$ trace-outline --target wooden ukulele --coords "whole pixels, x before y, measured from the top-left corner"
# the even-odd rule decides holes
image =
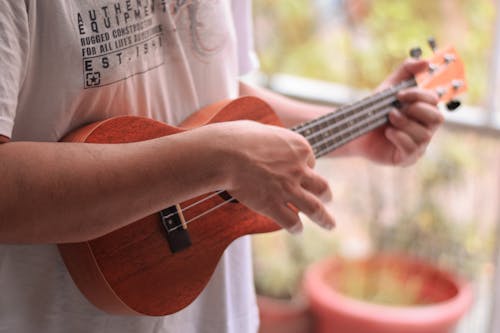
[[[59,244],[59,250],[74,281],[85,296],[99,308],[109,313],[158,316],[174,313],[189,305],[201,292],[210,278],[223,252],[232,241],[243,235],[273,231],[281,229],[275,222],[252,211],[236,201],[223,190],[198,197],[167,208],[99,238],[79,243]],[[450,47],[433,54],[428,70],[411,79],[349,105],[344,106],[331,113],[291,129],[307,138],[312,147],[316,158],[322,156],[361,135],[387,123],[387,114],[397,102],[396,95],[400,90],[415,86],[436,90],[442,101],[449,101],[456,95],[466,90],[463,65],[454,49]],[[253,97],[244,97],[231,101],[223,101],[202,109],[183,122],[179,128],[146,118],[128,116],[112,118],[85,126],[67,135],[62,141],[94,143],[124,143],[141,141],[174,134],[210,123],[247,119],[267,124],[281,125],[279,119],[265,102]],[[451,108],[458,106],[452,103]]]

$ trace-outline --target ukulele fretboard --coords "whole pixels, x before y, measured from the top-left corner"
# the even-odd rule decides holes
[[[399,91],[417,85],[415,79],[410,79],[392,87],[348,105],[341,106],[335,111],[313,120],[296,126],[292,130],[304,136],[310,143],[317,158],[323,156],[341,146],[366,133],[380,126],[384,125],[387,121],[387,115],[390,111],[392,107],[397,106],[398,102],[396,96]]]

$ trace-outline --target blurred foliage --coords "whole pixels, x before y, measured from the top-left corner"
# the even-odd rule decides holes
[[[469,83],[468,102],[478,104],[484,101],[487,84],[489,59],[494,25],[495,8],[493,1],[461,0],[423,0],[419,1],[369,0],[332,0],[328,1],[296,0],[254,0],[254,10],[257,48],[261,62],[261,70],[268,74],[281,72],[344,83],[358,88],[373,88],[379,83],[400,63],[406,58],[410,48],[420,45],[424,51],[424,56],[429,55],[431,50],[425,45],[428,36],[434,36],[439,44],[453,44],[464,59]]]
[[[299,289],[304,270],[312,263],[316,261],[336,253],[338,245],[336,239],[332,239],[332,234],[323,233],[318,230],[318,228],[307,224],[302,235],[298,236],[292,236],[285,232],[257,235],[253,236],[253,240],[255,283],[257,293],[278,298],[289,299],[296,295]]]
[[[333,288],[347,296],[360,300],[372,303],[393,306],[409,306],[431,304],[432,300],[422,297],[424,285],[424,278],[418,274],[407,276],[407,272],[403,268],[393,264],[363,265],[358,262],[350,260],[345,260],[342,264],[342,269],[328,277]]]
[[[494,245],[494,232],[489,232],[484,234],[478,231],[478,220],[452,217],[451,205],[447,196],[447,190],[463,187],[467,177],[466,172],[472,172],[479,173],[481,168],[471,157],[471,152],[462,145],[455,144],[455,140],[443,141],[430,152],[415,166],[418,176],[417,186],[414,191],[415,199],[410,206],[401,205],[395,223],[389,226],[382,226],[375,219],[371,225],[371,238],[377,251],[403,252],[415,255],[471,278],[476,276],[484,262],[488,261]],[[380,215],[375,212],[374,216]]]

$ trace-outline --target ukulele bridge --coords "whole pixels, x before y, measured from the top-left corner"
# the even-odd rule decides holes
[[[173,253],[181,251],[191,246],[191,240],[188,232],[186,223],[183,216],[182,211],[179,205],[175,205],[167,208],[159,212],[161,220],[162,225],[166,232],[166,236],[170,249]]]

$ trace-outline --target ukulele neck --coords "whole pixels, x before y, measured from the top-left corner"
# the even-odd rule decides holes
[[[410,79],[402,82],[394,86],[360,100],[354,103],[342,106],[330,113],[292,128],[293,131],[300,134],[306,138],[313,149],[314,154],[316,158],[323,156],[343,145],[368,132],[387,123],[388,119],[387,115],[393,107],[397,106],[398,102],[396,96],[399,91],[418,85],[414,79]]]

